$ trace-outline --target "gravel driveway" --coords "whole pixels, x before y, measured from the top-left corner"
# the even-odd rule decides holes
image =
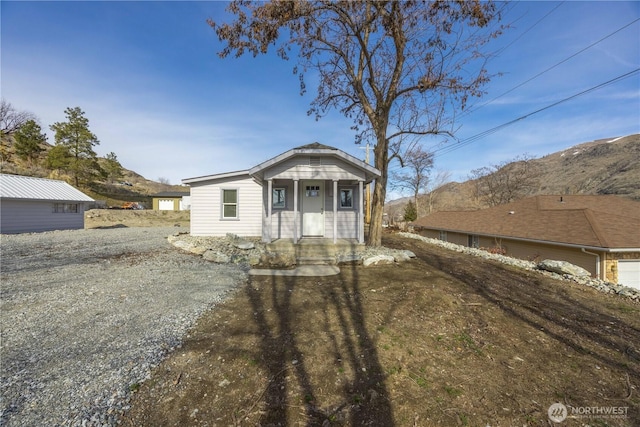
[[[1,291],[0,324],[2,328],[0,390],[0,426],[48,426],[115,425],[118,415],[127,407],[129,395],[168,351],[178,346],[181,339],[201,313],[222,299],[246,280],[246,272],[237,266],[213,264],[174,248],[166,240],[166,236],[182,229],[173,228],[125,228],[80,230],[1,236]]]

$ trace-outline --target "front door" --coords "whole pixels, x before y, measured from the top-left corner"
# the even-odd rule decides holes
[[[324,226],[324,181],[303,181],[302,190],[302,236],[324,236],[325,227]]]

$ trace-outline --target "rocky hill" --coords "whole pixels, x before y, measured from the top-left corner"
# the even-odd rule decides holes
[[[549,194],[614,194],[640,201],[640,133],[622,137],[615,137],[582,143],[530,161],[537,171],[536,185],[527,192],[526,196]],[[477,182],[473,179],[461,183],[457,182],[448,183],[440,189],[433,199],[433,211],[458,210],[473,210],[483,207],[474,196]],[[401,216],[408,197],[386,203],[385,211],[391,216]],[[423,197],[421,205],[426,206],[428,195]],[[512,164],[507,164],[504,168],[509,168]]]
[[[122,167],[121,176],[116,180],[99,180],[78,188],[96,200],[98,207],[120,207],[126,202],[137,202],[148,208],[152,207],[151,195],[165,191],[181,191],[188,192],[188,188],[176,185],[169,185],[150,180],[131,170]],[[32,162],[21,159],[15,154],[11,137],[4,137],[2,143],[2,158],[0,164],[0,172],[10,174],[65,180],[73,184],[71,177],[46,168],[44,158],[53,145],[46,143],[41,145],[43,151],[38,161]],[[98,164],[103,165],[106,159],[98,157]]]

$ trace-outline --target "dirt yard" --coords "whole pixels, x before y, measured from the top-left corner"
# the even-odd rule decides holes
[[[171,211],[137,210],[103,209],[93,209],[85,212],[85,229],[98,228],[137,227],[153,227],[176,226],[188,227],[190,223],[190,211],[181,211],[177,212]]]
[[[548,409],[556,401],[568,406],[569,416],[560,426],[640,426],[640,305],[575,285],[388,234],[382,244],[414,251],[418,259],[398,265],[370,267],[343,267],[337,276],[318,278],[254,277],[236,296],[204,315],[184,341],[184,345],[157,368],[150,379],[135,389],[131,408],[122,421],[124,426],[367,426],[549,426]]]

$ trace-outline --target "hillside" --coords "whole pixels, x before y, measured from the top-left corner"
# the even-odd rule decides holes
[[[164,184],[150,180],[131,170],[122,167],[122,176],[112,182],[108,180],[98,180],[86,186],[78,188],[97,201],[99,206],[119,207],[126,202],[141,202],[145,208],[151,208],[152,204],[151,195],[165,191],[181,191],[188,192],[187,188],[181,186]],[[55,171],[47,169],[44,165],[46,154],[53,146],[47,143],[40,145],[43,150],[40,160],[34,163],[22,160],[15,155],[12,138],[3,138],[2,160],[0,164],[0,172],[10,174],[65,180],[73,184],[70,176],[61,175]],[[98,162],[101,166],[107,161],[103,158],[98,158]]]
[[[531,161],[538,171],[537,185],[528,192],[527,196],[547,194],[614,194],[640,201],[640,133],[623,137],[615,137],[582,143]],[[458,210],[472,210],[484,207],[473,196],[477,184],[473,179],[461,183],[455,182],[447,184],[439,190],[433,204],[433,211]],[[385,211],[391,216],[401,216],[408,197],[386,203]],[[426,199],[420,205],[426,206]]]

